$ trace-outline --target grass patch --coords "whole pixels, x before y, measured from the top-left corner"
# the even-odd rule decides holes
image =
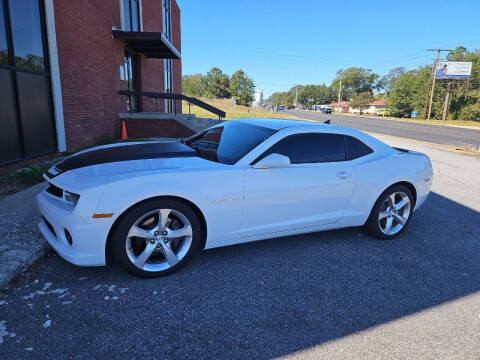
[[[59,161],[59,157],[51,160],[43,161],[33,165],[19,169],[10,171],[0,174],[0,194],[5,192],[10,193],[15,192],[14,190],[18,188],[18,190],[31,186],[44,181],[43,174],[55,163]],[[62,157],[70,156],[82,150],[90,148],[93,146],[98,146],[120,142],[122,141],[114,137],[105,137],[96,138],[94,145],[84,147],[70,151],[65,152],[60,155]],[[7,190],[3,191],[1,187],[7,187]]]
[[[226,112],[226,120],[241,118],[277,118],[302,119],[282,112],[271,112],[266,110],[250,108],[242,105],[238,105],[234,108],[232,101],[229,99],[213,99],[201,98],[201,100],[209,104]],[[192,104],[190,108],[190,113],[195,115],[200,118],[216,118],[216,115],[199,107]],[[183,101],[182,106],[182,112],[188,114],[189,109],[187,101]]]
[[[33,185],[40,182],[44,181],[43,174],[46,170],[52,166],[52,162],[46,162],[17,170],[13,170],[0,175],[0,183],[8,184],[25,185]]]

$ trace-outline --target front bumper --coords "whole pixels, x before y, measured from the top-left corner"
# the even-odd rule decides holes
[[[112,219],[96,219],[92,218],[92,212],[82,212],[66,207],[64,199],[55,197],[44,190],[37,195],[37,203],[42,219],[38,225],[42,234],[47,241],[61,257],[73,264],[81,266],[101,266],[106,264],[105,253],[105,247],[108,233],[113,221]],[[66,228],[71,235],[72,239],[72,244],[70,245],[65,234]]]

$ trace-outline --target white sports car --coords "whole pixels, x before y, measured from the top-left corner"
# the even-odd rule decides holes
[[[332,125],[292,120],[262,119],[243,119],[224,122],[180,142],[159,142],[125,143],[98,147],[80,152],[56,164],[44,174],[49,186],[37,196],[37,203],[42,216],[39,228],[52,247],[66,260],[76,265],[89,266],[104,265],[111,256],[134,274],[150,277],[172,273],[200,250],[269,238],[354,226],[364,226],[369,233],[380,239],[392,239],[404,230],[410,221],[414,210],[421,206],[430,191],[432,180],[432,166],[428,157],[420,153],[392,147],[362,132]]]

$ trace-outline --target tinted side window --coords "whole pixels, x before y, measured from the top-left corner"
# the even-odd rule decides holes
[[[351,160],[359,158],[369,154],[373,152],[373,150],[362,142],[356,138],[349,136],[345,136],[346,142],[346,150],[347,160]]]
[[[345,143],[343,135],[331,134],[321,134],[313,133],[311,134],[303,134],[291,135],[281,140],[264,153],[261,158],[273,153],[277,153],[289,157],[292,164],[313,163],[330,162],[345,161]]]

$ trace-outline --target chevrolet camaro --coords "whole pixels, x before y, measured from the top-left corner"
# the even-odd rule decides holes
[[[414,211],[426,200],[432,184],[432,167],[429,158],[421,153],[392,147],[362,132],[332,125],[304,121],[268,119],[243,119],[223,122],[184,140],[123,143],[97,147],[79,152],[57,163],[43,174],[49,185],[36,197],[41,216],[39,227],[44,237],[60,256],[74,264],[84,266],[106,265],[107,259],[114,259],[134,274],[147,277],[164,275],[175,271],[200,250],[258,240],[339,228],[363,226],[368,233],[379,239],[391,239],[401,234],[410,222]]]

